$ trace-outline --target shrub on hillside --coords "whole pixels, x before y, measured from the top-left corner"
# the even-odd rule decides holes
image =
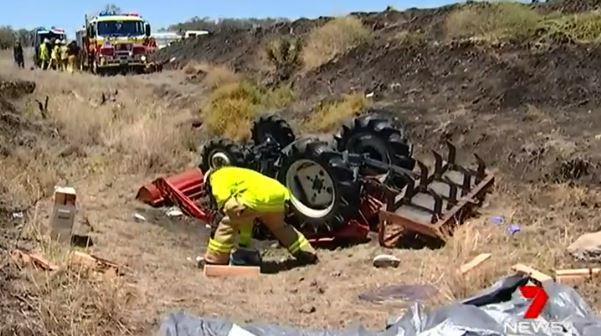
[[[234,140],[242,140],[249,138],[252,123],[258,114],[266,110],[283,108],[289,105],[295,97],[294,93],[290,87],[283,87],[272,89],[267,89],[247,81],[240,81],[242,82],[230,83],[217,88],[211,93],[210,100],[204,108],[204,112],[205,124],[212,135],[221,136]]]
[[[463,6],[453,11],[447,18],[445,24],[447,38],[468,37],[477,37],[491,40],[508,39],[526,39],[531,37],[535,34],[541,20],[542,16],[532,9],[525,5],[511,2],[500,2],[488,4],[475,4]]]
[[[272,40],[266,45],[265,52],[268,60],[275,69],[275,76],[276,82],[285,81],[289,79],[300,67],[302,64],[301,56],[302,48],[302,42],[300,39],[291,37],[283,37],[281,38]]]
[[[543,23],[541,28],[544,32],[543,36],[552,40],[558,41],[584,43],[597,43],[601,41],[601,13],[594,11],[567,15],[557,15],[548,17]]]
[[[363,109],[370,105],[370,101],[362,93],[354,93],[345,95],[339,100],[319,105],[312,113],[309,120],[305,123],[305,128],[312,131],[323,132],[330,132],[340,127],[348,119],[358,115]]]
[[[313,69],[331,60],[336,56],[369,40],[372,35],[372,31],[365,27],[359,18],[347,16],[333,19],[324,25],[313,30],[309,35],[306,42],[302,56],[306,69]]]

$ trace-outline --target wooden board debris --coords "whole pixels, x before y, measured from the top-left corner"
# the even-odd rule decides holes
[[[578,285],[583,283],[587,280],[592,279],[597,276],[601,276],[601,268],[582,268],[578,269],[563,269],[555,270],[555,278],[556,282],[563,284],[570,285]]]
[[[243,266],[221,265],[204,265],[204,275],[208,277],[239,277],[243,276],[254,277],[258,277],[260,274],[260,266]]]
[[[73,251],[69,257],[69,265],[73,267],[74,266],[89,269],[100,272],[109,273],[114,273],[115,275],[119,275],[123,274],[123,267],[115,263],[99,257],[81,252],[77,251]]]
[[[22,250],[17,249],[12,251],[11,252],[11,257],[14,262],[21,266],[32,266],[39,269],[46,271],[56,271],[59,267],[42,256],[36,253],[27,252]]]
[[[533,268],[529,266],[522,264],[517,264],[513,266],[512,265],[511,269],[519,273],[528,275],[531,279],[536,280],[536,281],[542,283],[540,284],[550,281],[554,281],[552,277]]]
[[[460,267],[460,270],[461,274],[465,274],[476,268],[486,261],[491,258],[492,254],[490,253],[484,253],[477,256],[470,261],[464,264]]]

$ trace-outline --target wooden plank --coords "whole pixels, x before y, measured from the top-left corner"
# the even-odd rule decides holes
[[[553,281],[552,277],[533,268],[529,266],[522,264],[517,264],[513,266],[512,265],[511,269],[519,273],[528,275],[531,278],[541,283],[543,283],[549,281]]]
[[[491,258],[492,254],[490,253],[484,253],[477,256],[470,261],[464,264],[460,267],[460,270],[461,274],[465,274],[470,271],[474,269],[483,263],[487,260]]]
[[[579,269],[563,269],[555,270],[555,275],[558,276],[590,276],[595,275],[601,273],[601,268],[581,268]]]
[[[583,276],[573,275],[565,275],[563,276],[557,276],[555,279],[556,282],[562,284],[566,285],[573,286],[579,285],[583,283],[587,280],[587,278]]]
[[[580,269],[565,269],[555,270],[555,280],[559,283],[570,285],[577,285],[581,284],[590,279],[601,274],[601,268],[582,268]]]
[[[73,251],[70,255],[69,260],[69,265],[84,268],[91,269],[95,271],[104,272],[108,272],[113,273],[116,275],[120,275],[124,274],[123,269],[121,266],[105,259],[100,258],[96,256],[77,251]]]
[[[242,266],[220,265],[204,265],[204,275],[208,277],[238,277],[242,276],[257,277],[260,275],[260,266]]]

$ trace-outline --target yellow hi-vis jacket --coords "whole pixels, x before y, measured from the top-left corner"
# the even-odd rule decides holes
[[[236,197],[237,200],[252,210],[262,212],[275,212],[284,211],[286,201],[290,200],[290,191],[278,181],[253,170],[244,168],[229,166],[225,166],[214,171],[209,176],[212,193],[219,209],[222,209],[226,201],[232,197]]]
[[[60,49],[59,45],[55,45],[52,49],[51,54],[51,59],[56,60],[58,60],[59,59]]]
[[[45,61],[49,60],[49,52],[46,43],[42,43],[39,48],[39,57],[40,59]]]
[[[63,60],[67,60],[68,58],[68,47],[66,45],[62,45],[60,48],[60,59]]]

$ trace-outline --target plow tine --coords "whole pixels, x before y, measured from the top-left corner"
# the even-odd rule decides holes
[[[471,187],[471,176],[467,171],[463,171],[463,176],[462,191],[461,195],[464,196],[470,191]]]
[[[402,200],[405,203],[410,203],[412,197],[414,196],[415,192],[415,181],[412,177],[405,181],[407,182],[404,188],[404,192]]]
[[[448,150],[447,165],[448,163],[449,167],[454,167],[455,163],[456,155],[456,149],[455,147],[450,141],[446,140],[445,142],[447,146]]]
[[[441,196],[437,194],[434,190],[428,188],[427,193],[429,194],[433,197],[434,201],[433,217],[432,216],[433,222],[438,218],[442,217],[442,210],[443,200]]]
[[[452,208],[457,202],[457,186],[447,179],[447,183],[449,184],[450,189],[449,193],[449,197],[448,201],[447,210]]]
[[[435,178],[440,178],[442,174],[443,162],[443,160],[441,154],[440,154],[434,150],[432,150],[432,153],[435,158],[435,162],[434,173]]]
[[[473,154],[477,162],[478,167],[477,168],[476,183],[478,183],[482,181],[485,177],[486,166],[485,163],[482,158],[475,153]]]
[[[428,180],[428,169],[426,165],[420,161],[416,160],[418,164],[420,171],[420,177],[418,189],[422,191],[423,191],[427,190]]]

